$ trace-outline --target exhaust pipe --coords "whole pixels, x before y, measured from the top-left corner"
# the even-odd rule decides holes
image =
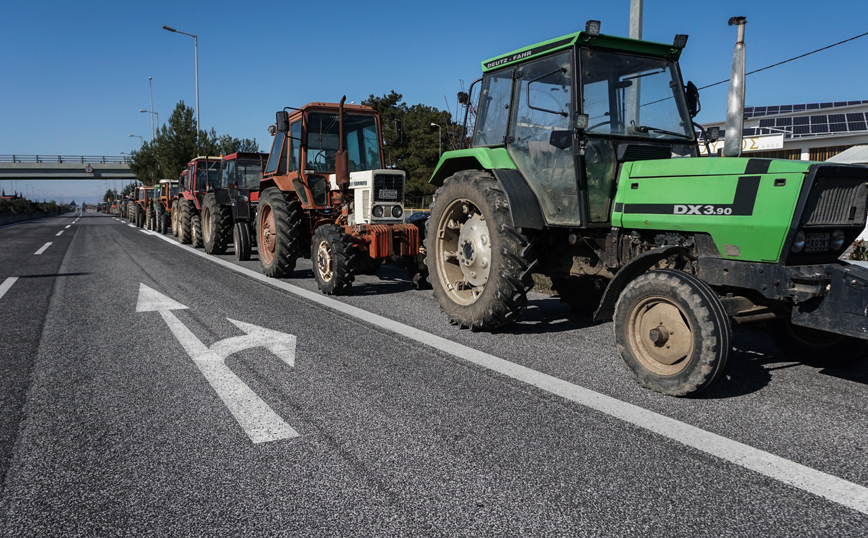
[[[728,22],[729,26],[738,25],[738,36],[734,51],[731,76],[728,96],[727,115],[725,124],[724,157],[740,157],[743,143],[744,110],[745,88],[744,82],[745,76],[745,45],[744,41],[745,25],[747,21],[745,17],[731,17]]]
[[[341,191],[346,191],[349,184],[349,169],[348,153],[344,144],[344,104],[347,96],[343,96],[339,104],[339,147],[336,154],[335,167],[336,183]]]

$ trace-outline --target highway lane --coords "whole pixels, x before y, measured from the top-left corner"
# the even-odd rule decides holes
[[[494,535],[801,534],[864,535],[868,525],[865,514],[504,375],[443,349],[421,345],[409,336],[414,328],[771,453],[861,486],[868,485],[863,449],[868,438],[862,406],[866,393],[865,361],[849,371],[818,370],[786,361],[760,331],[739,331],[730,376],[703,399],[666,398],[635,386],[614,352],[610,324],[595,325],[570,315],[557,301],[536,294],[519,322],[496,334],[469,333],[449,326],[428,292],[412,290],[399,269],[384,267],[376,277],[359,276],[352,295],[339,302],[372,313],[359,319],[351,309],[327,308],[309,297],[233,271],[107,216],[88,214],[41,255],[59,257],[1,264],[3,272],[37,262],[30,273],[71,275],[45,285],[40,333],[29,357],[25,404],[16,421],[14,449],[3,485],[0,533],[113,534],[117,532],[217,534],[297,532],[308,535]],[[142,284],[189,308],[171,312],[205,346],[242,333],[228,318],[297,336],[294,367],[260,347],[235,354],[225,362],[299,437],[254,444],[156,311],[136,312]],[[29,307],[21,279],[0,300],[4,324]],[[307,292],[317,292],[304,259],[289,284]],[[34,235],[15,257],[23,259],[49,240],[49,228]],[[396,332],[376,324],[375,314],[406,325]],[[231,255],[218,257],[234,266],[258,269],[258,262],[236,263]]]

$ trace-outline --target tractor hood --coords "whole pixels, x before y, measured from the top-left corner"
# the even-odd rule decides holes
[[[806,173],[813,162],[774,159],[730,158],[685,158],[681,159],[671,159],[640,161],[624,164],[624,171],[629,178],[673,177],[686,176],[694,177],[710,175],[721,176],[752,174],[777,174]]]

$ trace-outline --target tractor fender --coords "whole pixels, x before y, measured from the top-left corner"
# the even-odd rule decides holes
[[[537,198],[524,177],[518,169],[494,169],[492,171],[500,186],[507,198],[513,226],[517,228],[542,230],[545,226],[545,221]]]
[[[660,261],[674,254],[689,254],[688,248],[678,246],[666,247],[668,248],[650,250],[635,257],[617,272],[606,288],[599,306],[594,315],[594,321],[610,321],[614,318],[615,305],[623,289],[633,280],[646,272]]]

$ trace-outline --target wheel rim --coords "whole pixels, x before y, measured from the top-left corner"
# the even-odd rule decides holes
[[[438,252],[436,266],[439,276],[452,300],[459,304],[473,304],[481,294],[490,276],[492,251],[491,246],[491,236],[487,225],[478,208],[467,199],[456,199],[446,208],[438,225],[437,233],[438,241]]]
[[[649,370],[660,375],[675,375],[684,369],[689,363],[692,356],[695,342],[694,334],[680,308],[667,298],[659,296],[646,298],[637,304],[631,313],[629,323],[629,339],[634,349],[636,358]]]
[[[203,238],[205,242],[209,242],[211,237],[212,229],[210,208],[206,207],[203,211],[202,218],[202,224],[201,222]]]
[[[328,282],[334,277],[334,262],[332,249],[328,241],[323,240],[319,242],[317,249],[316,262],[317,269],[323,281]]]
[[[259,254],[265,264],[270,264],[274,258],[276,247],[276,234],[274,214],[270,205],[266,204],[261,209],[261,217],[259,229]]]

